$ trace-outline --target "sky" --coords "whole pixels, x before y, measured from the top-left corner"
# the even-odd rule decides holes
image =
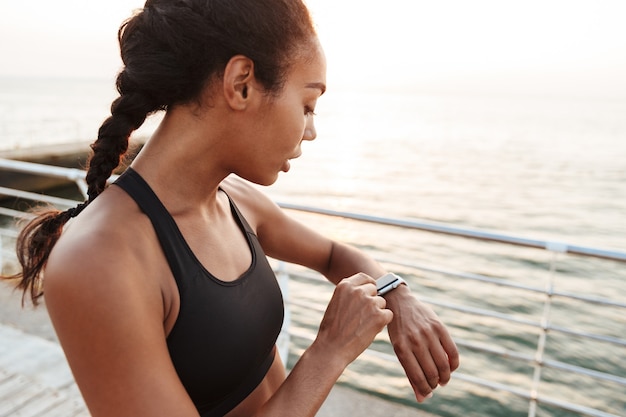
[[[328,61],[328,79],[331,86],[355,86],[457,91],[565,92],[626,97],[626,0],[384,0],[308,0]],[[109,0],[95,3],[82,0],[34,0],[28,1],[0,0],[0,76],[12,76],[113,78],[120,66],[116,36],[119,24],[144,2],[137,0]]]

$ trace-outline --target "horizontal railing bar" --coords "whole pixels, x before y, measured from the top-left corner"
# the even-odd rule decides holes
[[[564,327],[558,326],[550,325],[546,327],[546,330],[551,331],[556,331],[562,333],[591,339],[595,340],[614,344],[626,347],[626,339],[621,339],[616,337],[601,335],[596,334],[592,333],[581,332],[568,329]]]
[[[30,213],[11,209],[0,207],[0,215],[11,217],[17,219],[25,218],[34,217],[34,215]]]
[[[539,403],[554,406],[565,410],[577,412],[581,414],[593,417],[619,417],[619,416],[582,406],[541,396],[534,397],[528,392],[503,384],[487,380],[455,371],[453,378],[495,390],[507,392],[527,400],[533,400]],[[384,360],[397,362],[397,358],[393,355],[388,354],[369,348],[364,351],[366,355],[380,358]],[[288,332],[290,336],[300,338],[312,342],[316,336],[309,332],[290,329]]]
[[[567,370],[574,373],[581,374],[595,378],[617,383],[626,386],[626,379],[618,376],[573,365],[557,361],[546,360],[539,362],[533,356],[510,350],[497,346],[486,346],[482,344],[475,343],[460,339],[455,339],[455,343],[459,346],[482,352],[522,361],[529,364],[538,364],[555,369]],[[319,312],[325,312],[325,307],[315,303],[298,300],[288,300],[285,302],[291,306],[296,306]]]
[[[475,281],[484,282],[510,288],[519,289],[537,293],[544,293],[546,292],[544,288],[536,287],[517,283],[506,279],[494,278],[478,274],[455,271],[447,269],[435,267],[417,263],[407,263],[398,261],[394,261],[386,259],[380,259],[381,262],[388,264],[392,264],[404,267],[408,267],[427,272],[431,272],[438,273],[443,275],[457,277]]]
[[[538,362],[533,356],[514,351],[497,346],[486,346],[482,344],[470,342],[462,339],[455,339],[456,346],[464,347],[473,350],[496,355],[521,361],[530,364],[537,364],[555,369],[566,370],[577,374],[581,374],[595,378],[617,383],[626,386],[626,379],[618,376],[573,365],[557,361],[546,360]],[[324,312],[325,308],[319,304],[303,301],[287,300],[288,305],[301,307],[320,312]]]
[[[455,343],[459,346],[467,348],[476,351],[497,355],[501,357],[515,359],[530,364],[538,364],[545,367],[568,371],[577,374],[585,375],[590,377],[615,383],[626,386],[626,378],[611,374],[561,362],[552,360],[537,361],[534,356],[510,350],[497,346],[487,346],[483,344],[471,342],[461,339],[455,339]]]
[[[548,397],[540,396],[534,396],[529,393],[495,382],[484,380],[484,379],[461,373],[455,372],[454,379],[457,379],[474,384],[481,385],[495,390],[508,392],[530,401],[535,401],[540,404],[551,405],[566,410],[593,417],[620,417],[613,414],[567,402],[553,399]]]
[[[436,300],[429,297],[420,296],[420,300],[428,304],[453,310],[485,317],[500,319],[509,322],[530,326],[536,328],[543,328],[538,322],[530,320],[524,319],[501,313],[488,311],[488,310],[472,307],[462,306],[457,304]]]
[[[553,331],[576,336],[614,344],[622,346],[626,346],[626,340],[614,337],[572,330],[563,327],[551,325],[544,326],[536,322],[519,318],[505,314],[495,312],[495,314],[487,310],[471,307],[460,306],[456,304],[443,302],[426,297],[420,297],[421,300],[429,304],[453,310],[485,317],[495,318],[519,324],[527,325],[532,327],[549,331]]]
[[[626,308],[626,303],[615,301],[601,297],[585,296],[580,296],[573,293],[567,292],[557,291],[553,291],[550,295],[554,296],[582,301],[599,305],[617,307],[622,308]]]
[[[64,167],[27,162],[0,158],[0,169],[10,170],[17,172],[33,174],[63,179],[76,182],[76,181],[85,179],[86,171],[80,169]]]
[[[452,375],[454,379],[458,379],[463,381],[489,388],[495,390],[502,391],[510,393],[530,401],[531,398],[530,394],[527,392],[507,385],[492,381],[489,381],[482,378],[476,377],[462,373],[456,372]]]
[[[459,346],[467,348],[476,351],[497,355],[501,357],[515,359],[529,364],[533,364],[537,363],[534,357],[520,352],[514,351],[498,346],[487,346],[483,344],[472,342],[462,339],[456,338],[455,343]]]
[[[432,305],[443,307],[454,310],[486,317],[496,318],[511,322],[530,326],[536,328],[542,328],[538,322],[523,319],[504,314],[476,308],[463,306],[456,304],[448,303],[425,297],[420,297],[420,300]],[[300,306],[317,310],[320,310],[318,305],[299,300],[298,301],[290,300],[289,303]],[[322,308],[321,311],[325,311]]]
[[[15,197],[31,200],[44,202],[55,205],[66,206],[73,206],[79,203],[78,201],[74,200],[39,194],[31,192],[23,191],[4,187],[0,187],[0,195]]]
[[[331,210],[282,202],[277,202],[280,207],[287,209],[346,218],[380,224],[420,230],[463,237],[548,250],[556,252],[569,253],[585,256],[608,259],[622,262],[626,262],[626,253],[617,251],[569,244],[561,242],[557,242],[526,238],[467,228],[453,227],[439,223],[390,218]],[[76,182],[84,180],[86,174],[84,170],[19,161],[0,158],[0,169],[4,169],[27,173],[39,174],[67,179]],[[110,180],[115,180],[118,175],[113,175]]]
[[[379,262],[417,269],[422,271],[438,273],[443,275],[492,284],[509,288],[524,290],[535,293],[546,294],[545,288],[535,287],[517,283],[506,279],[494,278],[482,275],[450,270],[417,263],[408,263],[379,258]],[[611,306],[622,308],[626,308],[626,303],[616,301],[601,297],[588,296],[559,291],[552,291],[550,295],[556,297],[568,298],[600,305]]]
[[[539,329],[543,329],[547,331],[554,331],[566,334],[595,340],[618,345],[626,347],[626,339],[622,339],[610,336],[600,335],[592,333],[577,331],[554,325],[543,326],[540,322],[515,317],[507,314],[494,312],[488,310],[445,302],[427,297],[420,296],[420,300],[432,305],[452,310],[479,316],[494,318],[510,322],[524,325]],[[310,276],[295,273],[291,275],[306,279],[317,279]],[[326,280],[318,279],[321,282]]]
[[[345,218],[379,224],[451,235],[487,241],[505,243],[520,246],[529,247],[563,253],[569,253],[579,255],[613,260],[626,263],[626,253],[612,250],[594,248],[567,244],[567,243],[547,241],[513,236],[483,231],[477,229],[454,227],[439,223],[401,219],[387,218],[376,216],[332,210],[282,202],[277,202],[279,206],[286,209]]]
[[[594,417],[621,417],[618,415],[591,408],[580,405],[554,399],[547,397],[541,396],[537,396],[536,401],[538,403],[548,405],[566,410],[575,412],[584,415]]]
[[[586,368],[574,365],[567,364],[559,361],[548,360],[544,360],[542,365],[553,369],[558,369],[567,371],[578,374],[582,374],[591,377],[619,384],[620,385],[626,386],[626,378],[615,375],[593,370]]]

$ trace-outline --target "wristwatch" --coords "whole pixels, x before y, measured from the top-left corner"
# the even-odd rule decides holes
[[[377,295],[381,296],[395,289],[402,284],[407,285],[406,281],[397,275],[393,273],[387,273],[381,277],[376,280],[377,288]]]

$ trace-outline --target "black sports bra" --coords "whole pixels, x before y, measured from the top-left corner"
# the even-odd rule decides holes
[[[202,417],[222,416],[231,410],[251,393],[263,379],[273,363],[275,351],[275,343],[281,328],[284,314],[282,296],[274,274],[254,233],[229,196],[232,214],[245,235],[252,254],[251,266],[243,275],[233,282],[224,282],[215,277],[203,267],[189,247],[172,217],[149,186],[137,172],[129,168],[115,183],[127,192],[150,219],[152,223],[177,284],[180,295],[180,310],[175,324],[167,339],[170,356],[181,381]]]

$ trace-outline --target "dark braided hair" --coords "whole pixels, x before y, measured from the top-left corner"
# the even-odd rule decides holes
[[[286,75],[293,62],[310,51],[316,37],[308,10],[301,0],[147,0],[144,7],[122,24],[118,33],[121,56],[124,66],[116,80],[116,88],[120,95],[111,105],[111,115],[100,127],[97,140],[92,144],[86,179],[88,187],[88,200],[66,211],[50,210],[41,213],[24,227],[17,240],[17,255],[23,271],[9,278],[18,281],[17,286],[30,296],[35,305],[43,294],[42,287],[43,272],[50,253],[68,220],[80,214],[107,186],[107,181],[126,153],[130,134],[141,126],[150,114],[177,105],[199,101],[204,87],[214,79],[222,76],[225,66],[233,56],[240,54],[249,57],[255,63],[255,76],[269,94],[278,94],[284,85]]]

